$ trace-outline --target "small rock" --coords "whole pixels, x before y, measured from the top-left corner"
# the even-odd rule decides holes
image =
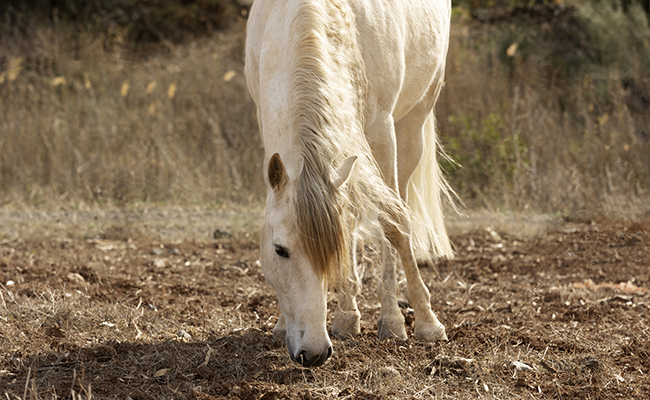
[[[161,377],[165,375],[169,372],[169,370],[168,368],[164,368],[159,370],[154,373],[153,378],[157,378]]]
[[[171,249],[170,248],[169,254],[172,255],[179,255],[181,254],[180,250],[176,247],[175,247]]]
[[[76,273],[69,273],[67,276],[68,280],[75,282],[79,284],[85,284],[85,279],[80,274]]]
[[[387,366],[383,367],[380,367],[378,371],[378,375],[382,377],[382,379],[397,379],[401,377],[401,374],[395,368]]]
[[[230,235],[227,231],[223,231],[219,229],[216,229],[213,233],[213,238],[215,239],[219,239],[223,238],[231,236]]]
[[[512,361],[510,364],[510,366],[512,366],[521,371],[532,371],[533,369],[534,368],[524,363],[517,361]]]
[[[183,341],[187,342],[191,340],[191,335],[184,330],[179,330],[176,334],[177,337]]]
[[[150,254],[154,255],[159,256],[164,254],[164,250],[162,248],[156,247],[151,250]]]

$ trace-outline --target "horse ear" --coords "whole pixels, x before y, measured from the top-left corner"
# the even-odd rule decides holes
[[[269,160],[268,172],[268,176],[269,182],[273,190],[277,191],[281,189],[288,182],[288,178],[285,167],[280,157],[279,153],[275,153]]]
[[[339,188],[346,183],[349,178],[351,174],[352,169],[358,157],[357,156],[353,156],[344,161],[344,162],[336,171],[336,177],[333,183],[336,188]]]

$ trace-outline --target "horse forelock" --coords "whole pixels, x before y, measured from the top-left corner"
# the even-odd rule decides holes
[[[301,247],[317,272],[327,282],[336,281],[347,267],[348,257],[348,243],[347,230],[346,212],[335,187],[319,172],[312,163],[307,162],[304,166],[298,181],[295,199],[295,212]]]

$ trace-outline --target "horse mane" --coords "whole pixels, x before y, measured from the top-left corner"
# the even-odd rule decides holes
[[[407,215],[406,208],[399,195],[385,184],[365,137],[364,124],[367,83],[364,66],[356,36],[355,17],[348,4],[339,0],[305,0],[291,24],[294,54],[291,60],[291,97],[290,113],[295,134],[292,141],[301,154],[299,175],[292,205],[301,247],[318,273],[328,282],[343,277],[351,260],[349,251],[353,221],[361,217],[378,216],[383,223],[400,226],[399,216]],[[335,169],[351,156],[359,156],[348,181],[340,188],[335,187]]]

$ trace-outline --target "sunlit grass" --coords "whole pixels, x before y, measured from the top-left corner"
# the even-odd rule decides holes
[[[261,185],[261,154],[252,102],[248,96],[242,71],[243,28],[236,25],[229,36],[219,35],[172,48],[169,53],[142,56],[125,49],[106,49],[100,39],[92,34],[59,25],[56,38],[49,34],[51,28],[34,23],[31,35],[3,35],[2,46],[10,55],[7,69],[2,71],[0,89],[0,149],[0,189],[4,201],[26,201],[35,205],[58,198],[103,202],[158,201],[170,199],[177,201],[209,201],[217,198],[245,200],[260,193],[256,188]],[[242,186],[252,190],[241,193]]]
[[[194,41],[161,45],[158,52],[128,50],[123,37],[117,44],[104,33],[81,30],[62,24],[28,22],[28,34],[7,30],[0,39],[6,61],[0,69],[0,200],[36,205],[60,200],[104,203],[159,202],[209,202],[218,199],[245,201],[263,199],[262,151],[253,103],[247,92],[243,71],[244,20],[227,31]],[[442,161],[448,180],[469,207],[497,211],[560,213],[578,218],[638,216],[650,212],[650,143],[648,136],[650,109],[642,103],[650,87],[646,72],[650,65],[650,30],[639,12],[625,12],[606,1],[599,9],[584,0],[564,1],[558,17],[544,23],[521,14],[518,19],[483,23],[473,19],[465,1],[454,12],[445,87],[438,103],[437,116],[441,139],[452,162]],[[586,41],[604,35],[608,40]],[[511,8],[523,2],[511,2]]]

